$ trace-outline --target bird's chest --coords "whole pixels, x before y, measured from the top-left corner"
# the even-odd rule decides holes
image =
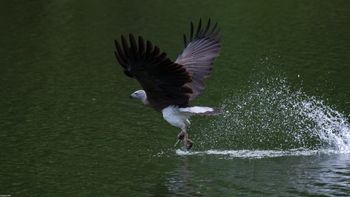
[[[179,111],[177,107],[170,106],[162,110],[163,117],[167,122],[173,126],[180,128],[185,128],[186,126],[186,122],[188,118],[187,116]]]

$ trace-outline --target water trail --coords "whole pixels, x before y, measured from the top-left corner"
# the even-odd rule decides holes
[[[335,154],[339,153],[338,151],[334,150],[325,149],[319,150],[301,149],[279,150],[218,150],[196,151],[185,151],[177,148],[176,153],[177,155],[182,156],[198,155],[200,156],[204,155],[223,156],[226,158],[247,158],[252,159],[271,158],[275,157],[292,156],[307,156],[319,154]]]
[[[333,108],[327,105],[320,99],[313,96],[309,96],[301,90],[293,90],[290,86],[285,78],[267,76],[263,74],[259,74],[251,83],[249,91],[241,94],[235,94],[231,97],[223,102],[224,114],[211,122],[210,126],[204,129],[195,135],[196,145],[197,150],[205,150],[193,154],[214,154],[215,150],[219,153],[224,154],[231,151],[235,155],[241,152],[235,150],[272,150],[281,152],[271,152],[272,155],[287,155],[304,154],[307,149],[313,152],[329,152],[350,153],[350,126],[346,116]],[[212,152],[207,152],[209,147]],[[299,149],[303,149],[301,153]],[[227,150],[222,152],[219,150]]]

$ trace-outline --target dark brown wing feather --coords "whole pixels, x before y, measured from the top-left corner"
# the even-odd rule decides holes
[[[157,46],[153,46],[148,40],[146,43],[142,37],[138,37],[138,41],[136,41],[133,35],[129,33],[129,43],[124,36],[121,36],[121,42],[115,41],[116,49],[115,54],[118,61],[123,68],[124,73],[128,76],[137,79],[145,91],[150,105],[159,111],[170,105],[174,105],[182,107],[187,107],[189,102],[189,95],[192,94],[192,90],[184,85],[191,82],[191,78],[189,74],[183,66],[171,61],[164,52],[160,52],[160,50]]]
[[[206,26],[202,26],[202,22],[201,19],[195,31],[194,26],[191,21],[191,29],[190,34],[188,39],[184,33],[184,43],[185,47],[181,54],[177,58],[175,62],[184,66],[191,76],[193,80],[186,85],[191,88],[193,92],[190,97],[190,100],[192,100],[198,96],[204,89],[204,79],[210,76],[213,68],[213,63],[215,58],[219,56],[221,46],[220,45],[219,30],[217,26],[217,22],[213,27],[211,24],[210,18]]]

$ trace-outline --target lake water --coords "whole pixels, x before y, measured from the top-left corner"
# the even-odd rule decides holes
[[[15,0],[1,3],[0,58],[1,62],[0,87],[0,196],[204,196],[350,196],[350,188],[350,7],[350,1],[279,1],[275,0],[259,1],[198,1],[162,1],[158,0],[140,1],[31,1]],[[216,61],[213,75],[206,83],[206,91],[192,104],[222,107],[225,113],[216,117],[193,117],[189,134],[195,145],[191,152],[185,152],[174,146],[178,130],[164,121],[160,114],[134,100],[129,99],[129,94],[141,87],[137,82],[124,76],[114,57],[113,39],[119,39],[120,34],[132,33],[143,36],[158,45],[174,60],[183,47],[182,34],[189,32],[189,21],[198,21],[200,17],[205,20],[209,17],[218,22],[222,30],[222,53]]]

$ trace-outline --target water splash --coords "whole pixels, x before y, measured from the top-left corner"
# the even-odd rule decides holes
[[[339,153],[338,151],[334,150],[325,149],[321,150],[299,149],[281,150],[218,150],[196,151],[185,151],[180,149],[176,149],[176,154],[180,156],[203,155],[207,155],[222,156],[226,158],[246,158],[251,159],[272,158],[276,157],[293,156],[308,156],[320,154],[335,154]]]
[[[221,150],[225,149],[234,150],[293,150],[297,149],[320,150],[328,150],[342,152],[350,152],[350,125],[345,115],[327,105],[320,99],[308,95],[300,90],[293,91],[285,78],[265,76],[261,74],[251,84],[248,92],[234,95],[230,99],[226,99],[223,103],[224,112],[223,116],[216,119],[211,123],[210,127],[195,135],[196,145],[200,149],[212,149]]]

